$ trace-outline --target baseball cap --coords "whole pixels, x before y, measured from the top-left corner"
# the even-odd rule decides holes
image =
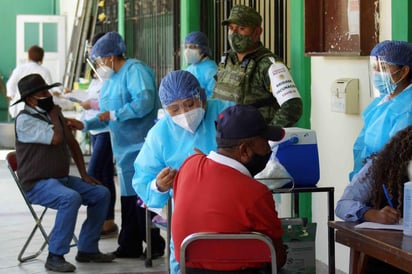
[[[282,140],[285,134],[284,129],[280,127],[267,125],[262,115],[257,108],[250,105],[239,105],[239,104],[227,108],[220,113],[215,121],[216,129],[216,141],[219,147],[229,147],[235,145],[237,140],[254,137],[261,136],[268,140],[277,141]]]
[[[250,7],[242,5],[237,5],[232,8],[229,16],[226,20],[222,21],[222,25],[227,25],[231,23],[234,23],[238,25],[245,26],[255,27],[260,26],[262,22],[262,18],[260,14],[254,9]]]

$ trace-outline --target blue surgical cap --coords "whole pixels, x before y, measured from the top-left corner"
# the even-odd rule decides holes
[[[185,44],[197,44],[201,50],[202,53],[208,56],[210,55],[209,42],[207,37],[203,32],[197,31],[196,32],[192,32],[188,34],[185,38]]]
[[[195,76],[188,71],[180,70],[176,70],[178,71],[173,71],[167,74],[161,81],[159,89],[159,94],[160,100],[163,106],[167,106],[177,100],[185,99],[195,95],[199,94],[201,100],[204,101],[206,100],[206,95],[205,90],[201,88],[199,83]]]
[[[402,66],[406,65],[412,68],[412,43],[407,42],[403,41],[383,41],[384,44],[380,50],[379,56],[386,62],[393,64]]]
[[[124,54],[126,50],[125,42],[122,38],[119,33],[115,32],[108,32],[95,43],[93,47],[90,55],[93,60],[104,57],[113,56],[118,56]]]
[[[383,49],[387,44],[391,42],[392,41],[386,40],[384,41],[383,41],[375,45],[375,46],[371,51],[370,56],[381,56],[381,53]]]

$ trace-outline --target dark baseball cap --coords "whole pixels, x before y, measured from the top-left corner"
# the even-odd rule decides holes
[[[260,136],[266,138],[267,140],[278,141],[284,138],[285,133],[284,129],[280,127],[267,125],[262,115],[257,108],[250,105],[235,105],[225,109],[220,113],[215,121],[216,129],[216,140],[219,147],[229,147],[235,145],[238,140],[248,138]]]
[[[231,23],[234,23],[238,25],[243,26],[255,27],[260,26],[262,22],[262,18],[260,14],[254,9],[250,7],[242,5],[237,5],[232,8],[229,16],[226,20],[222,21],[222,25],[227,25]]]

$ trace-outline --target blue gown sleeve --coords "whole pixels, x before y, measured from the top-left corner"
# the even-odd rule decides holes
[[[373,187],[372,182],[368,179],[361,181],[368,170],[369,166],[371,165],[371,161],[368,161],[362,168],[353,178],[349,185],[347,185],[342,196],[338,201],[335,211],[336,216],[346,221],[353,222],[362,221],[364,213],[369,209],[370,209],[369,202],[372,196],[372,191]]]
[[[151,189],[151,183],[162,169],[166,167],[165,163],[163,159],[161,149],[162,145],[156,137],[161,133],[155,130],[151,130],[148,135],[142,148],[135,160],[134,165],[135,171],[132,182],[133,187],[139,197],[142,199],[146,206],[153,208],[161,208],[165,206],[171,194],[171,191],[165,192],[161,192]]]

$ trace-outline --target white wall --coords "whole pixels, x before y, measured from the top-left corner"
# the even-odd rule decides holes
[[[317,134],[319,151],[321,176],[318,186],[335,186],[335,203],[341,196],[345,187],[349,182],[348,175],[353,166],[352,146],[363,124],[360,114],[354,115],[332,112],[330,104],[331,98],[330,88],[334,80],[345,77],[359,78],[360,112],[371,102],[368,69],[369,57],[311,57],[312,79],[311,93],[312,97],[311,125]],[[327,196],[321,193],[313,195],[312,203],[313,213],[313,221],[318,223],[316,254],[317,259],[327,264],[328,260],[327,245],[327,228],[324,224],[327,219],[327,211],[325,207],[327,203]],[[380,41],[391,38],[391,1],[380,0]],[[349,270],[349,249],[342,245],[336,243],[336,268],[345,272]]]
[[[61,0],[60,3],[60,15],[64,15],[66,18],[66,38],[67,44],[66,42],[67,47],[66,52],[68,51],[70,44],[73,26],[76,16],[76,6],[77,0]],[[79,5],[81,6],[83,2],[84,1],[79,1]]]

